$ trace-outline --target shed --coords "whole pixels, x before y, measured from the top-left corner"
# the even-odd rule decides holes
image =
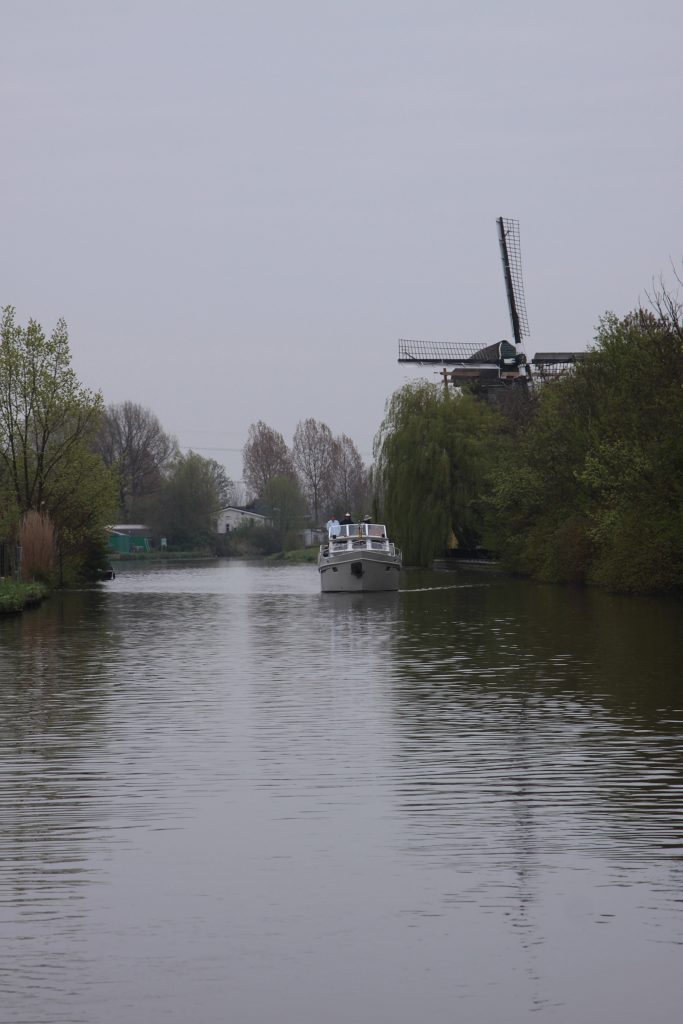
[[[143,552],[152,550],[150,542],[152,534],[151,528],[143,524],[118,524],[108,527],[108,548],[120,554]]]

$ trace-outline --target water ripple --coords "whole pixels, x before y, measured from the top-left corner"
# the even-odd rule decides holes
[[[376,972],[365,980],[367,992],[396,1021],[414,1019],[416,992],[437,1021],[460,999],[477,1008],[471,1020],[503,1019],[487,995],[485,962],[498,957],[511,1020],[539,1010],[550,1020],[591,1020],[560,979],[569,955],[588,974],[609,930],[613,953],[637,961],[666,1006],[677,1001],[660,974],[683,940],[680,886],[683,861],[683,702],[679,688],[680,610],[676,603],[631,602],[492,578],[448,582],[429,574],[408,574],[400,594],[320,596],[312,568],[219,563],[201,566],[121,571],[111,587],[57,596],[37,612],[0,623],[0,975],[8,1021],[139,1022],[185,1018],[199,1005],[201,1020],[218,1021],[228,990],[236,1001],[236,1020],[273,1019],[276,1005],[287,1005],[290,1020],[352,1019],[353,998],[343,995],[338,1019],[323,1011],[329,981],[342,961],[361,978],[371,959]],[[288,980],[300,974],[312,983],[310,1010],[299,1006]],[[620,1020],[605,980],[602,1020]],[[255,982],[266,973],[269,995]]]

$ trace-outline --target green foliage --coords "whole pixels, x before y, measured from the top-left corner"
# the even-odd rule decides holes
[[[593,352],[572,376],[543,387],[536,416],[519,435],[513,456],[498,471],[494,494],[495,524],[507,566],[542,579],[593,582],[621,591],[649,591],[679,588],[683,582],[683,338],[679,323],[638,309],[621,320],[609,313],[600,323]]]
[[[319,548],[316,546],[306,548],[293,548],[280,552],[275,553],[269,556],[269,560],[275,562],[283,562],[291,564],[315,564],[318,558]]]
[[[499,414],[470,395],[448,392],[430,383],[416,382],[404,386],[391,397],[375,446],[376,466],[375,483],[379,490],[391,534],[401,546],[408,564],[426,566],[446,549],[452,532],[463,547],[475,547],[480,538],[483,526],[482,503],[499,448],[505,443]]]
[[[112,475],[90,450],[102,413],[102,397],[81,387],[72,368],[66,325],[61,319],[48,339],[36,321],[30,320],[26,329],[16,324],[14,309],[5,307],[0,325],[0,485],[6,493],[15,518],[30,510],[49,513],[56,530],[61,582],[81,576],[93,548],[104,545],[104,527],[114,514],[116,505]]]
[[[214,460],[205,458],[191,451],[184,455],[177,455],[167,476],[162,483],[159,505],[151,517],[156,532],[161,536],[166,536],[170,547],[193,548],[212,547],[215,535],[216,519],[220,509],[226,505],[229,498],[231,484],[222,466]]]
[[[6,539],[18,537],[21,517],[16,502],[16,497],[8,477],[7,471],[2,459],[0,459],[0,539]]]
[[[115,478],[98,456],[91,452],[85,441],[74,446],[54,486],[48,507],[58,531],[60,559],[60,581],[66,583],[86,579],[95,579],[107,563],[106,524],[111,523],[117,507],[116,500],[117,491]]]
[[[282,539],[277,529],[270,526],[251,525],[250,523],[245,523],[227,535],[227,554],[239,557],[250,557],[275,554],[282,551]]]
[[[306,508],[306,501],[302,494],[298,482],[289,476],[278,475],[274,477],[267,483],[262,496],[262,505],[265,513],[272,522],[279,539],[280,548],[285,548],[287,535],[303,526],[303,519]]]
[[[48,590],[44,584],[34,582],[30,583],[15,581],[7,579],[0,579],[0,614],[13,614],[38,604],[47,596]]]

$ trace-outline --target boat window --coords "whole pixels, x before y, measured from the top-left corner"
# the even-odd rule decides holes
[[[339,536],[356,538],[362,531],[363,524],[358,524],[352,523],[350,524],[345,524],[341,526],[341,532]]]

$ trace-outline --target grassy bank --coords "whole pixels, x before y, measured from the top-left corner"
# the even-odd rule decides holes
[[[108,556],[111,564],[143,562],[166,563],[205,560],[213,560],[220,556],[207,550],[167,552],[153,551],[126,554],[109,552]],[[277,552],[270,554],[265,554],[261,551],[245,547],[245,550],[232,550],[225,553],[222,557],[237,558],[262,559],[273,562],[302,563],[316,563],[318,554],[318,548],[306,548],[283,552]]]
[[[10,614],[20,612],[27,608],[38,605],[48,595],[48,589],[45,585],[38,583],[27,583],[4,579],[0,581],[0,614]]]
[[[157,551],[125,553],[108,552],[108,558],[112,563],[119,562],[172,562],[214,559],[218,556],[206,549],[191,551]]]
[[[313,563],[317,562],[318,554],[318,548],[309,547],[309,548],[298,549],[284,552],[280,552],[267,556],[267,561],[294,563]]]

